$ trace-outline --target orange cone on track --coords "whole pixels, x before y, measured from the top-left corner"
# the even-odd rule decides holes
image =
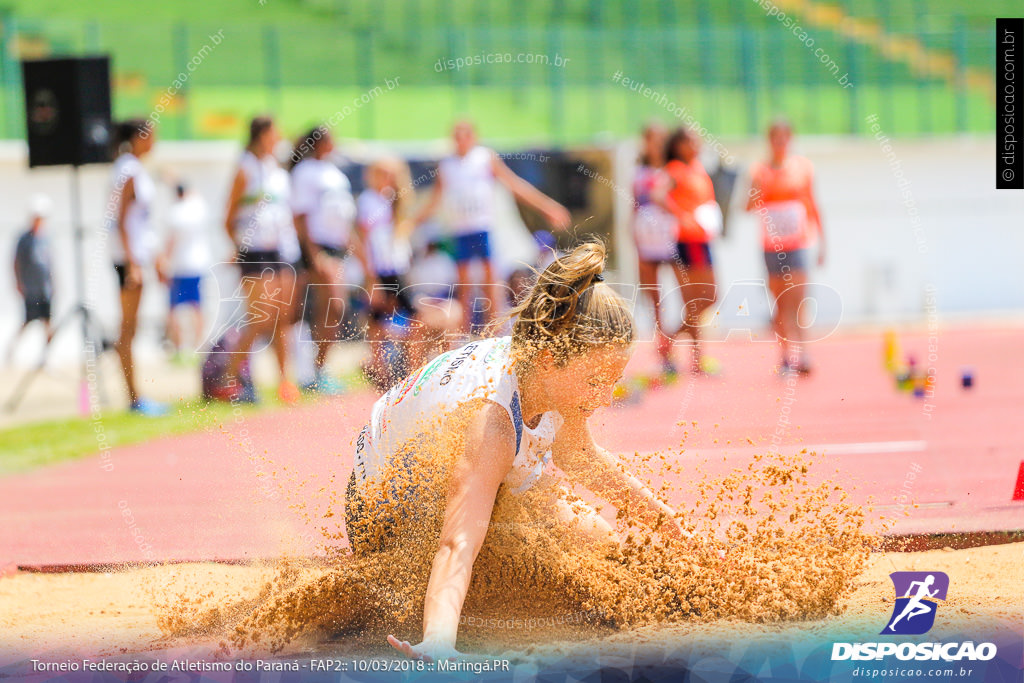
[[[1024,501],[1024,461],[1022,461],[1020,465],[1012,499],[1014,501]]]

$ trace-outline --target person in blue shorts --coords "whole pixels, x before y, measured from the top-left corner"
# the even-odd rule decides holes
[[[469,332],[473,313],[470,268],[473,261],[480,261],[483,267],[482,300],[486,305],[485,318],[490,321],[498,312],[496,307],[502,299],[499,290],[501,285],[494,276],[492,256],[494,227],[495,183],[500,182],[519,200],[537,210],[555,229],[565,229],[572,220],[567,209],[516,175],[500,158],[494,150],[479,144],[474,125],[468,121],[458,121],[453,128],[454,154],[441,160],[433,192],[425,206],[412,221],[413,226],[419,225],[443,206],[447,224],[453,240],[453,255],[458,271],[458,296],[464,313],[462,327]]]
[[[188,190],[182,183],[176,186],[176,198],[169,210],[168,221],[168,239],[163,254],[157,263],[158,273],[169,289],[169,308],[166,326],[168,339],[173,348],[175,358],[180,359],[185,351],[196,352],[203,337],[204,324],[201,307],[200,284],[202,275],[211,264],[212,254],[210,243],[209,211],[201,196]],[[180,317],[184,311],[191,322],[191,340],[187,344],[183,338]]]

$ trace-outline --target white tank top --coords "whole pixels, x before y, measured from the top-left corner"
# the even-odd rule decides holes
[[[641,258],[648,261],[656,261],[671,260],[676,251],[677,220],[655,202],[652,195],[659,180],[660,170],[646,165],[641,165],[637,167],[633,185],[634,199],[634,212],[632,225],[638,252]]]
[[[174,241],[174,248],[171,257],[171,267],[174,275],[180,277],[201,276],[212,263],[212,252],[210,244],[210,232],[208,222],[208,211],[205,203],[199,195],[189,193],[168,208],[168,227]]]
[[[395,236],[393,210],[393,203],[373,189],[368,188],[361,193],[357,200],[357,209],[358,221],[364,232],[369,255],[369,261],[377,276],[390,276],[403,275],[409,270],[411,262],[411,249],[407,240],[397,240]]]
[[[511,470],[503,482],[514,493],[521,493],[535,484],[551,456],[551,447],[556,433],[563,423],[561,415],[554,411],[543,413],[537,427],[530,429],[523,422],[517,377],[511,360],[511,337],[498,337],[472,342],[458,349],[442,354],[384,394],[373,406],[370,420],[357,440],[355,462],[357,483],[375,478],[411,439],[431,440],[431,431],[441,428],[442,418],[470,400],[484,399],[496,403],[507,411],[515,431],[515,456]]]
[[[347,247],[355,214],[355,206],[348,178],[333,164],[325,160],[311,158],[299,162],[292,171],[292,211],[299,215],[305,215],[310,238],[314,243],[338,249]]]
[[[442,180],[444,209],[452,234],[461,235],[490,230],[493,226],[494,186],[495,181],[493,170],[494,151],[482,146],[476,146],[463,157],[453,155],[442,160],[439,165],[439,170]]]
[[[290,250],[295,239],[294,230],[289,203],[290,180],[288,174],[271,155],[259,159],[251,151],[245,151],[238,164],[245,178],[245,187],[235,216],[233,233],[237,246],[259,251],[273,251]]]
[[[111,199],[108,204],[107,225],[109,231],[110,254],[114,263],[124,264],[127,260],[123,244],[117,229],[117,222],[120,211],[120,203],[123,190],[129,179],[133,181],[134,198],[125,215],[124,222],[133,258],[139,265],[150,265],[153,261],[158,245],[158,237],[151,223],[151,210],[155,192],[155,184],[137,157],[129,152],[119,156],[114,163],[112,173]]]

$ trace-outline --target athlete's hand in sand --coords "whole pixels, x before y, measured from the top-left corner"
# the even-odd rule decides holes
[[[455,648],[446,643],[436,643],[428,641],[424,641],[416,645],[412,645],[407,641],[399,640],[390,634],[387,638],[390,645],[410,659],[431,662],[442,660],[454,660],[462,657],[462,653],[458,652]]]

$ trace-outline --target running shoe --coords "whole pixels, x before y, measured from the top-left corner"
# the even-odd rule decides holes
[[[167,414],[168,410],[166,405],[162,403],[146,399],[140,397],[131,403],[129,410],[133,413],[147,417],[159,417]]]
[[[296,404],[300,400],[301,395],[297,387],[292,382],[285,380],[280,383],[278,390],[278,397],[281,401],[283,403],[290,405]]]
[[[340,395],[344,393],[344,385],[336,380],[325,372],[320,372],[316,379],[303,385],[302,389],[307,392],[330,396]]]
[[[345,389],[344,385],[328,374],[324,373],[317,381],[318,391],[321,395],[335,396],[343,394]]]
[[[809,376],[812,372],[812,367],[806,359],[802,358],[797,364],[792,364],[787,359],[783,359],[775,372],[780,375],[797,374],[804,376]]]

